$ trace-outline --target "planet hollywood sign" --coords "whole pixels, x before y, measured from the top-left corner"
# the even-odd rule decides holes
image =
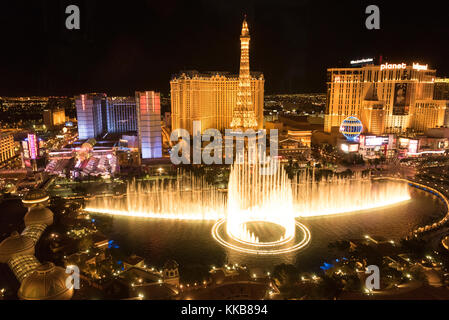
[[[391,64],[385,63],[380,66],[380,69],[381,71],[384,70],[401,69],[405,69],[407,65],[405,64],[407,63],[395,64]]]
[[[394,64],[385,63],[380,66],[380,69],[381,71],[386,70],[401,69],[405,69],[407,68],[407,64],[406,63]],[[413,63],[412,66],[412,68],[419,71],[423,71],[428,69],[428,65],[421,65],[417,63]]]

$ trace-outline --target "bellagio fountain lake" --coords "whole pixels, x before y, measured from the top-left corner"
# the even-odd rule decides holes
[[[316,261],[326,252],[328,242],[346,239],[361,238],[366,234],[377,235],[393,241],[398,240],[433,217],[437,218],[443,214],[443,206],[437,198],[423,191],[411,187],[407,182],[390,178],[374,178],[357,173],[349,177],[334,176],[317,179],[314,170],[308,170],[289,178],[282,165],[278,164],[274,173],[265,176],[262,163],[244,163],[231,165],[228,188],[221,190],[189,172],[178,171],[176,179],[162,179],[150,182],[132,181],[127,184],[125,194],[118,196],[98,196],[87,202],[85,210],[93,214],[105,214],[113,216],[113,236],[131,250],[155,262],[170,258],[186,263],[222,264],[227,262],[270,267],[280,262],[306,264],[311,261]]]

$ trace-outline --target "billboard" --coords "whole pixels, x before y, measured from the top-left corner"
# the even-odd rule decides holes
[[[364,146],[371,147],[386,145],[389,144],[389,137],[387,136],[364,136],[364,138],[359,140],[362,142],[360,143]]]
[[[416,154],[418,150],[418,140],[410,140],[409,143],[408,152],[414,154]]]
[[[372,136],[367,136],[365,139],[365,146],[379,146],[383,144],[383,139],[382,137]]]
[[[357,152],[359,147],[359,145],[357,144],[350,144],[349,146],[349,150],[347,151],[352,152]]]
[[[37,136],[34,134],[28,134],[28,143],[29,155],[30,159],[37,159],[38,155],[38,143]]]
[[[340,147],[343,152],[348,153],[357,152],[359,148],[359,144],[350,144],[342,143]]]
[[[407,84],[405,83],[396,83],[395,85],[394,92],[393,113],[393,115],[408,115],[407,91]]]
[[[22,140],[22,145],[24,157],[28,159],[29,159],[30,155],[29,157],[28,143],[25,139],[23,142]]]

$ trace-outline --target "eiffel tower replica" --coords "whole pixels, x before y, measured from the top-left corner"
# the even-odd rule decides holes
[[[230,125],[231,129],[238,129],[245,130],[250,129],[257,130],[257,122],[252,101],[251,92],[251,80],[249,62],[249,49],[250,37],[248,25],[245,17],[242,26],[241,37],[240,35],[241,47],[240,67],[239,74],[239,85],[237,95],[237,104],[234,108],[233,113],[233,118]]]
[[[250,159],[254,159],[257,148],[255,145],[257,142],[258,126],[251,95],[251,79],[249,63],[249,50],[250,36],[245,14],[240,37],[241,45],[241,51],[239,77],[239,85],[237,93],[237,103],[233,111],[233,117],[230,126],[236,139],[235,142],[240,141],[244,146],[244,150],[240,150],[241,152],[235,148],[236,154],[236,160],[240,162]]]

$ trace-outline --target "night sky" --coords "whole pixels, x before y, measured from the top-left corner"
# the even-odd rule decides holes
[[[109,95],[133,95],[135,90],[154,90],[168,93],[170,76],[182,70],[195,69],[199,71],[224,71],[238,73],[240,44],[239,37],[243,15],[247,14],[251,34],[250,55],[250,70],[263,72],[266,80],[265,93],[285,93],[325,92],[326,67],[346,66],[352,59],[383,56],[383,60],[393,63],[408,62],[420,62],[436,68],[438,76],[449,76],[449,14],[443,1],[305,1],[263,0],[245,1],[197,0],[183,1],[112,1],[76,0],[64,1],[16,1],[0,2],[0,96],[33,95],[71,95],[83,92],[105,92]],[[66,30],[65,25],[65,7],[71,4],[79,5],[81,12],[81,30]],[[380,7],[381,30],[367,30],[365,26],[365,7],[373,3]]]

